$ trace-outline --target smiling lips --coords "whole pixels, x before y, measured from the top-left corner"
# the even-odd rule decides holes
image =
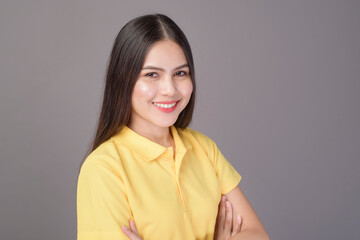
[[[158,109],[163,112],[168,113],[173,112],[175,109],[179,100],[177,101],[167,101],[157,102],[153,102],[153,103],[157,108]]]

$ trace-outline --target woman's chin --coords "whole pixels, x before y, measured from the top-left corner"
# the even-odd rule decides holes
[[[169,127],[173,125],[174,125],[177,120],[177,118],[173,119],[169,119],[165,121],[164,120],[164,119],[157,124],[158,126],[165,127]]]

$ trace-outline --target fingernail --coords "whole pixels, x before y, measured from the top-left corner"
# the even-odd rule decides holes
[[[222,203],[223,202],[225,201],[225,197],[223,195],[221,198]]]
[[[227,208],[228,207],[230,207],[230,202],[228,200],[226,203]]]
[[[124,231],[128,231],[128,228],[124,225],[123,224],[122,228]]]
[[[237,215],[237,219],[240,223],[241,219],[241,218],[239,214]]]

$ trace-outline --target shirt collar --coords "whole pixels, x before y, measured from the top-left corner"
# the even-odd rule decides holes
[[[170,128],[171,133],[174,139],[175,144],[176,148],[176,153],[184,152],[189,151],[192,149],[192,146],[190,142],[183,136],[182,131],[181,129],[177,129],[176,127],[172,125]]]
[[[146,161],[151,161],[156,159],[162,154],[170,149],[172,150],[172,147],[167,148],[159,144],[154,142],[143,136],[135,132],[125,125],[122,130],[111,138],[120,144],[128,147],[134,152],[138,154]],[[180,136],[178,130],[175,126],[170,126],[170,130],[174,140],[176,149],[176,154],[180,153],[185,152],[192,149],[190,142],[186,141],[186,139],[181,139],[181,129],[180,131]]]

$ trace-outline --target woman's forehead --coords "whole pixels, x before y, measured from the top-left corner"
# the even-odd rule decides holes
[[[150,66],[164,69],[168,70],[173,69],[188,63],[187,62],[185,55],[182,49],[178,44],[171,40],[162,40],[153,44],[150,48],[145,58],[143,66],[144,67]]]

